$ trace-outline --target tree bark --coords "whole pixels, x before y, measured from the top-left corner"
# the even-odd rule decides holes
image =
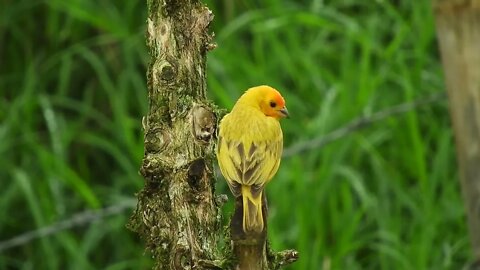
[[[138,200],[137,206],[127,226],[133,231],[137,232],[147,243],[147,247],[153,254],[156,269],[229,269],[252,270],[277,269],[296,260],[298,256],[297,252],[292,250],[274,253],[267,248],[266,239],[266,229],[258,236],[245,236],[241,228],[243,205],[236,205],[230,233],[224,236],[226,247],[220,255],[217,246],[218,240],[223,233],[220,223],[220,205],[225,201],[224,196],[215,197],[214,190],[213,161],[215,157],[214,150],[217,119],[216,109],[206,98],[206,85],[205,72],[207,51],[216,47],[211,42],[212,38],[208,33],[208,27],[213,17],[211,11],[197,0],[148,0],[147,45],[151,58],[147,74],[149,109],[147,116],[142,119],[145,148],[140,172],[145,180],[144,189],[137,194]],[[266,217],[266,201],[263,215]]]
[[[461,186],[467,212],[468,224],[475,258],[480,268],[480,0],[439,0],[434,3],[437,31],[441,53],[450,105],[450,112],[455,134],[457,156],[460,172]]]
[[[247,234],[243,231],[243,197],[239,197],[235,198],[235,209],[234,214],[231,220],[230,227],[233,251],[237,259],[236,265],[236,269],[268,269],[266,240],[267,228],[267,212],[266,210],[267,206],[265,198],[265,193],[263,193],[263,202],[262,209],[264,225],[263,232]]]
[[[268,228],[267,223],[268,207],[265,193],[264,191],[262,199],[263,200],[262,209],[264,224],[264,228],[262,232],[258,233],[252,233],[246,234],[243,230],[243,200],[241,196],[235,199],[235,210],[230,225],[231,238],[233,254],[235,258],[234,269],[243,270],[258,270],[279,269],[298,260],[298,252],[295,250],[285,250],[281,252],[275,252],[270,249],[267,244],[267,234]]]
[[[217,239],[219,235],[219,212],[214,193],[213,161],[214,157],[214,136],[217,121],[213,106],[206,98],[205,59],[207,51],[213,47],[208,29],[213,16],[210,10],[196,0],[148,0],[147,45],[151,58],[147,74],[149,109],[148,114],[142,121],[144,132],[145,151],[140,171],[145,180],[145,187],[138,195],[138,204],[129,223],[129,228],[141,235],[155,258],[155,269],[208,269],[213,267],[205,267],[205,262],[214,261],[217,253]]]

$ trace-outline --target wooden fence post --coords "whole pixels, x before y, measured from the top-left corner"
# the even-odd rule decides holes
[[[433,7],[436,18],[436,24],[450,107],[450,112],[454,130],[461,183],[461,187],[465,203],[472,247],[477,264],[480,264],[480,0],[436,0]]]

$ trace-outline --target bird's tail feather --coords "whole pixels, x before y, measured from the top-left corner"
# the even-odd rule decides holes
[[[244,232],[254,232],[259,233],[263,231],[264,224],[263,220],[262,209],[262,191],[258,192],[255,192],[255,196],[253,195],[251,190],[251,186],[246,185],[242,185],[241,191],[243,199],[243,228]]]

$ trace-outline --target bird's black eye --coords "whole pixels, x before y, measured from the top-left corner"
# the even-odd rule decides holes
[[[276,104],[273,100],[272,102],[271,100],[270,105],[272,108],[276,107]]]

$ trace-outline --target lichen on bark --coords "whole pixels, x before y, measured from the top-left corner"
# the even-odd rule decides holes
[[[211,37],[208,32],[208,26],[213,17],[211,11],[197,1],[163,1],[149,0],[146,37],[148,49],[151,57],[147,75],[149,111],[142,121],[144,132],[145,150],[140,172],[145,180],[145,188],[137,194],[138,203],[129,223],[129,228],[138,233],[146,242],[155,259],[156,269],[201,269],[202,261],[214,260],[217,253],[217,242],[219,227],[219,212],[214,193],[213,160],[214,137],[217,119],[214,106],[206,100],[205,55],[210,46]]]

